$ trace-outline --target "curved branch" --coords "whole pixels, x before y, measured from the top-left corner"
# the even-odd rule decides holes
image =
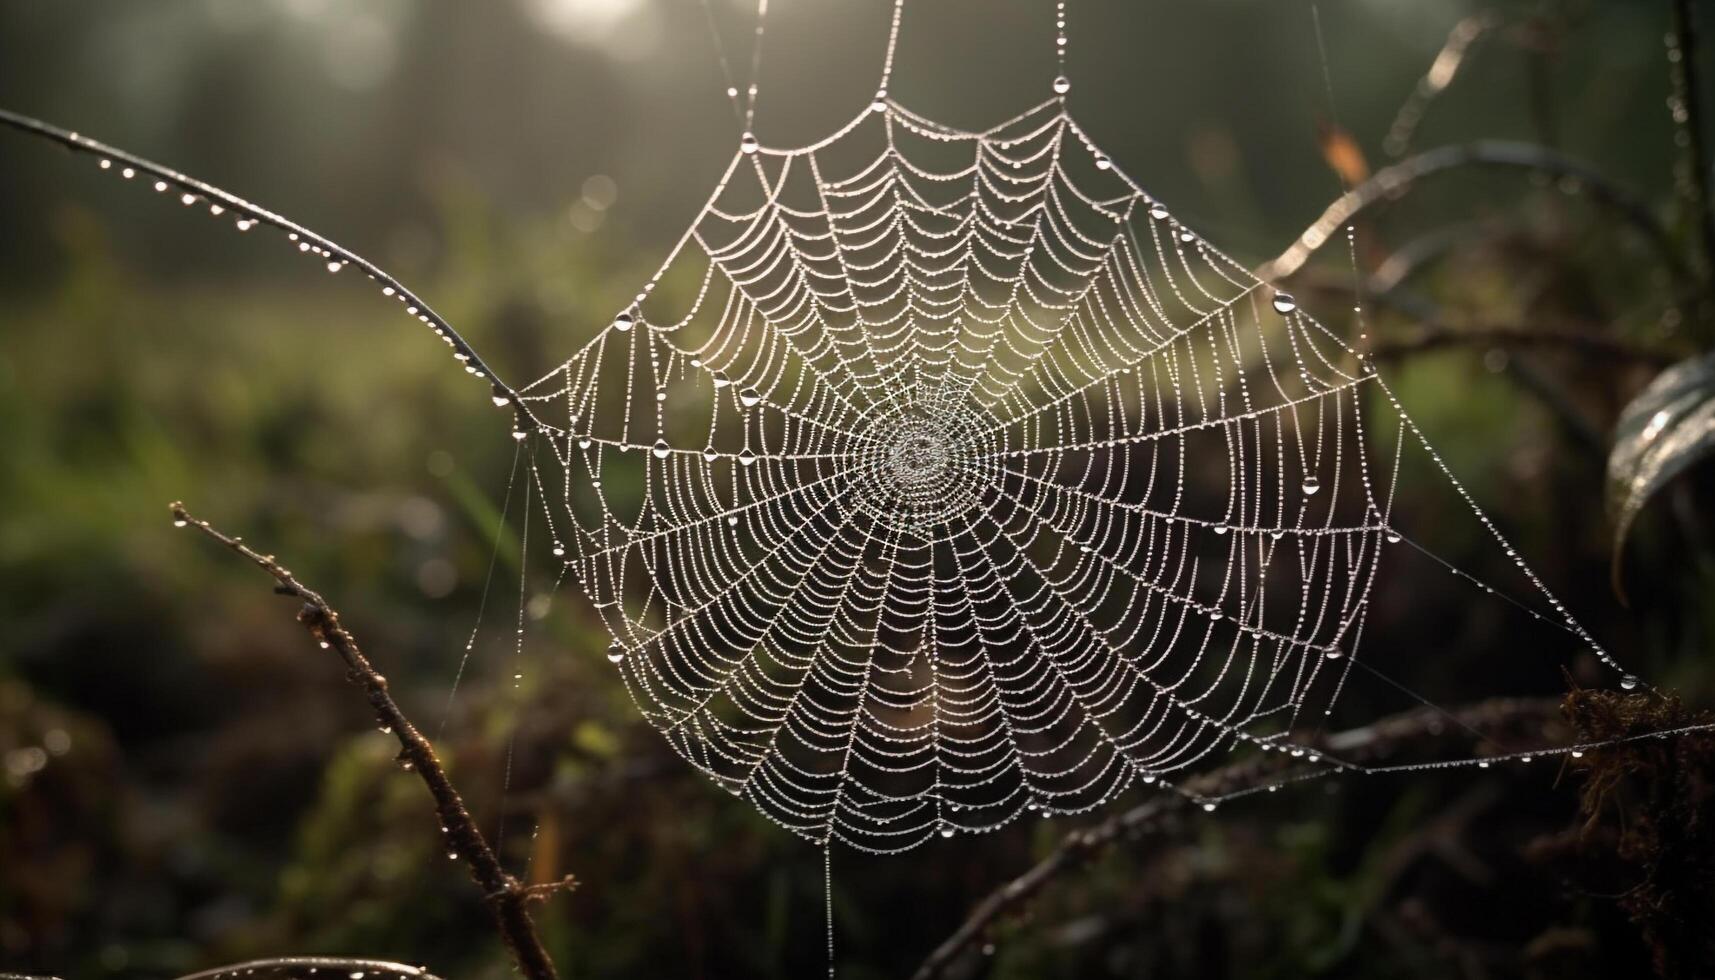
[[[287,957],[249,961],[203,971],[181,977],[177,980],[319,980],[325,970],[329,977],[348,977],[371,980],[441,980],[426,969],[388,961],[338,957]]]
[[[1419,329],[1415,334],[1399,339],[1374,341],[1368,351],[1374,357],[1388,359],[1455,346],[1487,346],[1558,349],[1656,366],[1671,365],[1689,355],[1685,352],[1593,332],[1603,324],[1570,317],[1527,324],[1466,321],[1446,318],[1440,308],[1418,296],[1399,290],[1397,282],[1379,280],[1380,272],[1365,287],[1365,298],[1375,307],[1389,310],[1417,323]],[[1351,285],[1344,278],[1319,276],[1314,270],[1307,270],[1299,283],[1306,290],[1342,297],[1351,295]]]
[[[128,178],[142,173],[156,179],[157,190],[176,192],[186,204],[207,203],[216,214],[232,213],[235,221],[248,221],[283,231],[303,250],[316,249],[318,256],[354,266],[382,287],[386,295],[396,295],[402,306],[442,337],[473,374],[490,382],[495,398],[509,402],[522,423],[526,420],[532,429],[541,428],[540,423],[511,386],[504,382],[445,318],[393,276],[359,255],[320,234],[234,194],[173,169],[76,133],[28,116],[0,109],[0,125],[59,145],[74,152],[121,165],[119,172]]]
[[[1256,270],[1257,277],[1272,283],[1294,274],[1352,218],[1381,202],[1397,197],[1416,183],[1436,175],[1467,166],[1522,170],[1580,181],[1593,199],[1613,210],[1641,232],[1661,256],[1678,280],[1693,278],[1672,240],[1643,200],[1587,164],[1537,144],[1513,141],[1486,140],[1427,151],[1385,168],[1334,201],[1312,225],[1285,251]]]
[[[1391,156],[1400,156],[1409,148],[1411,140],[1430,105],[1453,83],[1476,44],[1486,35],[1504,24],[1504,17],[1498,11],[1482,11],[1461,19],[1450,31],[1443,46],[1406,101],[1397,111],[1383,143],[1384,151]]]
[[[498,928],[521,974],[528,980],[556,980],[557,973],[538,936],[527,906],[543,897],[542,889],[526,887],[504,869],[452,783],[431,745],[391,698],[386,678],[374,669],[350,632],[342,626],[339,615],[320,594],[303,585],[271,556],[262,554],[189,514],[180,502],[169,505],[177,525],[195,528],[261,568],[276,580],[276,592],[303,602],[298,618],[323,648],[331,648],[346,663],[348,679],[362,687],[384,730],[390,730],[401,745],[400,762],[417,773],[432,794],[449,849],[465,860],[472,877],[482,888]],[[570,887],[573,881],[568,875],[556,887]]]
[[[1564,349],[1592,356],[1663,367],[1676,362],[1680,356],[1671,352],[1648,347],[1625,340],[1573,329],[1496,324],[1421,331],[1414,336],[1375,343],[1368,353],[1379,359],[1399,358],[1414,354],[1461,346]]]
[[[1117,842],[1171,831],[1191,799],[1219,796],[1235,787],[1256,785],[1266,775],[1293,768],[1294,760],[1273,753],[1226,767],[1180,784],[1186,795],[1159,795],[1092,827],[1070,833],[1050,855],[981,901],[953,934],[933,951],[914,974],[914,980],[939,978],[964,954],[977,945],[996,922],[1028,901],[1061,875],[1074,870]],[[1313,744],[1348,761],[1370,760],[1387,756],[1406,743],[1448,733],[1450,729],[1474,729],[1486,732],[1538,724],[1558,716],[1560,702],[1555,699],[1494,699],[1449,714],[1428,708],[1389,717],[1367,726],[1328,735]]]

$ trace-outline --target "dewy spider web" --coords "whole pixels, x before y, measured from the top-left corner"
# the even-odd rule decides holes
[[[540,424],[560,471],[550,533],[614,638],[610,654],[644,716],[687,761],[785,827],[813,840],[897,852],[938,834],[992,829],[1028,811],[1080,813],[1138,782],[1169,785],[1234,749],[1292,750],[1285,733],[1331,707],[1355,661],[1371,588],[1397,533],[1388,524],[1401,452],[1424,441],[1367,360],[1172,216],[1096,147],[1056,98],[983,133],[945,127],[882,98],[832,137],[802,149],[763,148],[747,137],[692,229],[633,304],[571,359],[518,393]],[[1515,554],[1547,618],[1611,661]],[[1393,425],[1368,428],[1364,399]],[[1346,765],[1311,753],[1314,766]]]
[[[748,132],[704,210],[635,301],[564,364],[521,390],[505,385],[446,321],[389,274],[326,238],[226,191],[74,133],[0,110],[0,122],[98,158],[99,166],[248,229],[270,226],[333,273],[353,266],[433,330],[517,418],[516,438],[532,442],[530,483],[545,509],[553,554],[589,595],[614,639],[610,655],[643,715],[687,761],[780,824],[820,844],[899,852],[934,836],[994,829],[1026,812],[1081,813],[1139,782],[1178,790],[1210,809],[1221,800],[1332,772],[1376,771],[1304,746],[1356,670],[1388,679],[1358,657],[1372,587],[1403,539],[1389,520],[1405,454],[1422,454],[1462,499],[1532,591],[1509,600],[1619,669],[1507,543],[1438,456],[1367,359],[1179,221],[1104,155],[1067,113],[1062,5],[1055,98],[989,131],[965,132],[916,115],[886,95],[901,10],[896,3],[882,88],[869,108],[825,141],[797,149],[762,147]],[[1301,767],[1267,784],[1196,797],[1180,785],[1213,759],[1244,752],[1288,752]],[[755,84],[727,90],[743,123],[754,118]],[[1520,759],[1590,746],[1509,753]],[[1391,768],[1481,764],[1468,759]]]

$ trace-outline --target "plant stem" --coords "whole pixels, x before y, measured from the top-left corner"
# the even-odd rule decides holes
[[[472,877],[482,888],[496,925],[521,974],[527,980],[557,980],[557,972],[543,946],[528,910],[528,905],[548,892],[525,886],[505,870],[463,802],[430,743],[391,697],[386,678],[375,670],[352,636],[341,624],[339,615],[319,593],[303,585],[272,556],[256,553],[239,538],[229,536],[189,514],[180,502],[169,505],[177,524],[199,530],[269,573],[276,581],[276,591],[303,602],[297,618],[322,645],[338,654],[346,665],[348,680],[362,687],[384,730],[390,730],[401,746],[399,761],[417,774],[432,795],[449,852],[464,859]],[[554,887],[571,887],[569,875]]]
[[[1674,352],[1641,345],[1623,339],[1577,330],[1495,324],[1466,326],[1455,329],[1421,331],[1411,337],[1375,342],[1369,354],[1378,359],[1398,359],[1415,354],[1462,346],[1486,347],[1562,349],[1612,361],[1666,367],[1680,358]]]
[[[1696,25],[1690,0],[1672,0],[1672,29],[1668,37],[1670,82],[1672,87],[1671,111],[1677,128],[1676,140],[1681,148],[1677,186],[1684,210],[1684,219],[1695,227],[1701,250],[1699,266],[1707,285],[1715,272],[1715,214],[1710,210],[1709,169],[1706,141],[1703,133],[1698,70]]]

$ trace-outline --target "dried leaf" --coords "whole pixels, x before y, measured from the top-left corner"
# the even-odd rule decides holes
[[[1371,170],[1362,148],[1349,132],[1332,123],[1325,123],[1319,127],[1318,140],[1324,159],[1340,178],[1345,186],[1352,187],[1362,183],[1370,177]]]

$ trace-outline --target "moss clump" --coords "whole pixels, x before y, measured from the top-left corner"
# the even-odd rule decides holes
[[[1562,709],[1583,742],[1626,740],[1585,754],[1577,763],[1585,778],[1580,800],[1585,822],[1576,835],[1577,848],[1585,858],[1606,868],[1623,887],[1618,902],[1638,928],[1660,977],[1672,979],[1715,976],[1715,732],[1650,737],[1654,734],[1710,721],[1710,715],[1687,710],[1677,698],[1658,694],[1576,690],[1566,698]]]

